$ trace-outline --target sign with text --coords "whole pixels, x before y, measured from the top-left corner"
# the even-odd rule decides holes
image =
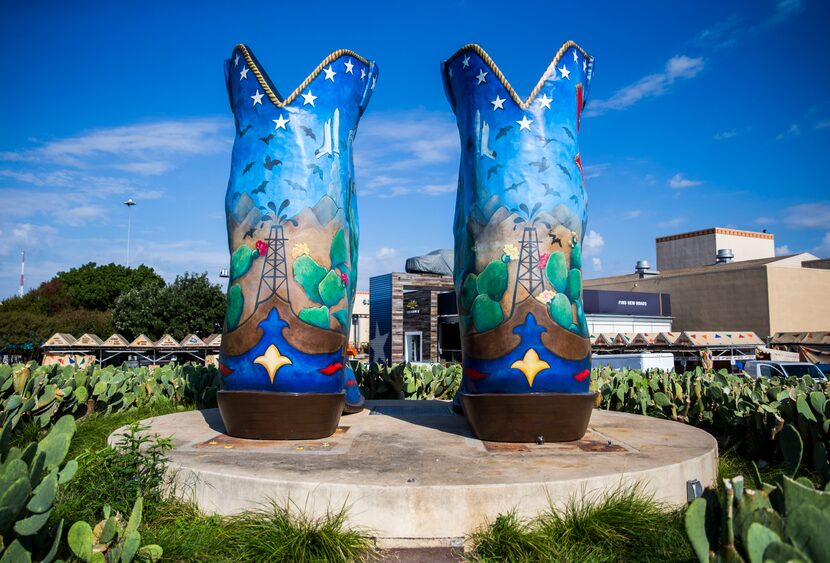
[[[623,291],[592,290],[586,289],[583,293],[584,311],[588,314],[655,316],[671,316],[669,295],[660,293],[622,292]]]

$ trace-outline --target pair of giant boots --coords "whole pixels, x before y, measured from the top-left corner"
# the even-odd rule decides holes
[[[461,143],[461,162],[454,224],[455,252],[454,276],[463,349],[463,378],[453,406],[467,418],[475,434],[483,440],[523,442],[576,440],[586,432],[595,394],[590,393],[590,344],[582,303],[582,242],[586,221],[586,195],[578,142],[580,119],[591,78],[593,59],[570,41],[561,47],[526,100],[522,101],[487,54],[477,45],[466,45],[441,65],[446,94],[456,115]],[[238,45],[225,65],[227,86],[236,126],[230,179],[225,201],[231,261],[225,324],[221,345],[219,407],[228,434],[245,438],[308,439],[334,434],[341,414],[362,410],[363,398],[346,356],[357,278],[359,234],[352,149],[358,123],[378,80],[376,64],[344,49],[330,54],[301,85],[283,99],[248,47]]]

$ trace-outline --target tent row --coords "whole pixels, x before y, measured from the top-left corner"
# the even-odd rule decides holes
[[[43,348],[129,348],[142,349],[159,348],[163,349],[180,348],[215,348],[221,346],[221,334],[213,334],[203,339],[194,334],[188,335],[179,342],[167,333],[155,342],[142,334],[131,341],[119,334],[114,334],[105,340],[94,334],[87,333],[76,339],[73,335],[66,333],[55,333],[43,344]]]
[[[771,344],[801,344],[824,345],[830,345],[830,331],[816,331],[814,332],[779,332],[775,333],[771,340]]]
[[[634,347],[640,348],[645,347],[730,347],[757,346],[766,344],[754,332],[742,331],[715,332],[709,331],[683,331],[681,332],[638,333],[611,333],[591,334],[590,338],[593,346],[601,348]]]

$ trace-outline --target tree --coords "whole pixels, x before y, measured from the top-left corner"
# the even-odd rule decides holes
[[[198,274],[185,273],[181,276],[177,276],[176,280],[164,290],[163,302],[165,309],[166,331],[176,339],[180,339],[190,333],[205,336],[221,330],[226,306],[225,296],[220,286],[216,284],[211,284],[206,273]]]
[[[177,339],[181,339],[191,332],[204,337],[221,329],[225,311],[225,297],[219,285],[211,284],[206,273],[198,274],[185,273],[168,286],[160,287],[149,284],[130,291],[119,297],[113,310],[113,321],[118,331],[131,339],[142,333],[155,340],[167,333]]]
[[[56,277],[61,281],[70,300],[71,306],[78,309],[87,309],[103,311],[112,309],[119,296],[133,289],[142,287],[146,284],[152,284],[160,287],[164,286],[164,280],[150,267],[143,265],[136,268],[130,268],[112,263],[100,266],[92,261],[77,268],[73,268],[66,272],[59,272]]]
[[[164,308],[162,304],[162,294],[166,289],[153,284],[146,284],[123,294],[117,298],[113,311],[113,322],[117,331],[130,339],[134,338],[140,334],[144,334],[150,338],[157,339],[163,334],[165,322],[161,317]]]

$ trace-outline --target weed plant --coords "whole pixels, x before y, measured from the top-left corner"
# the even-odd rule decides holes
[[[674,511],[645,494],[638,485],[627,489],[622,488],[602,496],[591,496],[570,500],[563,509],[553,507],[538,517],[528,521],[522,521],[513,513],[500,516],[493,522],[471,535],[470,540],[474,547],[470,556],[472,561],[505,562],[509,561],[602,562],[633,561],[688,561],[694,556],[684,532],[682,510]]]

